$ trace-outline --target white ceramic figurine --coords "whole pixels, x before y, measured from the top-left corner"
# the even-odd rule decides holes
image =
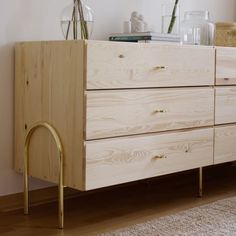
[[[130,22],[131,20],[131,31],[132,33],[148,31],[148,25],[144,20],[144,19],[143,15],[142,15],[135,11],[136,12],[132,12]]]

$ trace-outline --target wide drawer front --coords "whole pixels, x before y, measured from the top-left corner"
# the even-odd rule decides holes
[[[236,161],[236,125],[229,125],[221,127],[216,127],[215,130],[215,152],[214,163],[216,164],[233,161]]]
[[[219,85],[236,85],[236,49],[234,48],[217,48],[216,65],[216,84]]]
[[[236,86],[231,86],[233,87],[220,87],[216,88],[216,108],[215,123],[218,124],[232,123],[236,122]]]
[[[215,51],[213,48],[203,47],[181,46],[154,44],[137,44],[110,42],[97,42],[88,41],[87,46],[87,89],[101,89],[124,88],[168,87],[214,85],[215,61]]]
[[[190,169],[196,168],[213,164],[213,128],[180,132],[174,132],[166,134],[155,134],[151,135],[122,138],[94,141],[88,141],[85,143],[86,157],[86,190],[89,190],[112,185],[158,176]]]
[[[91,91],[87,92],[87,107],[86,130],[86,138],[87,140],[120,136],[153,132],[205,126],[214,125],[214,89],[210,88],[180,88],[178,89],[161,89],[139,90],[105,91]]]

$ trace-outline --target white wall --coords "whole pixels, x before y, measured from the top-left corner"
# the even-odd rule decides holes
[[[60,10],[72,0],[5,0],[0,0],[0,196],[22,191],[22,178],[12,170],[13,164],[13,101],[14,93],[13,89],[14,75],[14,63],[13,51],[15,41],[32,40],[41,40],[62,39],[59,22]],[[143,13],[156,30],[160,29],[161,19],[161,4],[168,0],[89,0],[85,1],[95,10],[96,23],[93,38],[98,39],[106,39],[110,32],[120,32],[122,28],[122,22],[129,19],[129,15],[133,10],[137,10]],[[235,20],[236,14],[236,0],[181,0],[182,11],[186,10],[209,9],[213,20],[216,21],[230,21]],[[34,180],[32,183],[32,188],[47,186],[39,181]]]

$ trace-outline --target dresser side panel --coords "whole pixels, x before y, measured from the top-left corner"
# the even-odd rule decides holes
[[[56,128],[61,138],[64,147],[65,157],[65,185],[77,189],[83,190],[85,181],[84,176],[84,161],[83,134],[84,120],[83,116],[84,104],[84,41],[58,41],[56,42],[40,42],[26,43],[22,44],[24,55],[23,62],[25,66],[24,76],[26,81],[29,81],[25,85],[24,114],[24,123],[27,125],[28,129],[37,122],[46,121]],[[58,182],[58,152],[51,136],[45,129],[41,128],[33,135],[30,147],[30,175],[37,178],[56,183]],[[20,140],[20,145],[23,145],[22,140]],[[21,154],[20,160],[23,159]]]
[[[15,72],[14,91],[15,95],[14,100],[15,101],[14,106],[14,167],[16,171],[21,172],[23,171],[22,166],[23,168],[24,139],[26,134],[24,120],[24,104],[25,90],[24,92],[25,85],[24,64],[24,57],[23,48],[21,44],[17,44],[15,48]]]

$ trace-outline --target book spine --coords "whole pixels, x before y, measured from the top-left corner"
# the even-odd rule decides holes
[[[131,41],[133,42],[141,40],[150,40],[153,38],[150,36],[113,36],[109,37],[109,40],[112,41],[123,41],[127,42]]]

